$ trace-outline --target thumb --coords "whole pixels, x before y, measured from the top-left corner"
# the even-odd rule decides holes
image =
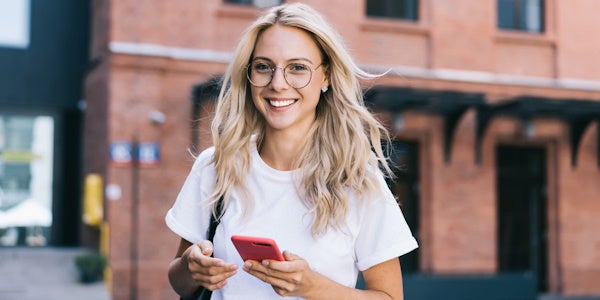
[[[213,252],[214,247],[212,242],[208,240],[204,240],[197,243],[197,245],[200,249],[203,255],[207,256],[211,256]]]
[[[286,250],[284,252],[283,250],[283,255],[286,261],[289,261],[303,259],[303,258]]]

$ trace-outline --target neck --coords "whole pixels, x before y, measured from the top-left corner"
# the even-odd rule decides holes
[[[280,131],[267,130],[263,141],[259,150],[260,155],[264,162],[273,168],[278,170],[287,171],[293,169],[293,164],[305,142],[306,137],[305,133],[292,133]]]

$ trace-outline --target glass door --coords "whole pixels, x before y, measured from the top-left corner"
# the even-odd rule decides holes
[[[48,116],[7,115],[0,114],[0,246],[44,246],[48,243],[50,230],[53,220],[52,210],[53,204],[53,186],[54,136],[54,119]]]

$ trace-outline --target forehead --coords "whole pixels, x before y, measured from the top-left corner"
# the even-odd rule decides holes
[[[311,35],[304,30],[295,27],[280,25],[273,25],[262,32],[259,36],[255,45],[253,57],[263,57],[275,61],[284,61],[298,59],[307,59],[314,63],[319,61],[321,57],[320,50],[317,44]]]

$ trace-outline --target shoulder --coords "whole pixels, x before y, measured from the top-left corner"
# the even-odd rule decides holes
[[[209,147],[201,152],[195,159],[193,165],[189,174],[189,178],[196,181],[205,189],[214,184],[215,166],[213,160],[214,153],[215,151],[214,147]]]
[[[211,164],[214,156],[215,151],[215,147],[210,147],[208,148],[203,150],[195,159],[194,165],[193,165],[192,169],[195,170],[203,168],[205,168]]]

